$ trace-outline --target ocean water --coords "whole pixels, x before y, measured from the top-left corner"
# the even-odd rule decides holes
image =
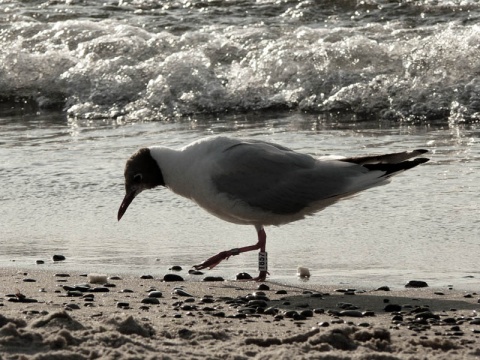
[[[392,183],[337,204],[305,220],[280,227],[267,227],[267,247],[272,281],[302,284],[295,276],[298,264],[310,268],[312,283],[346,286],[401,286],[411,279],[422,279],[434,286],[478,289],[480,242],[480,142],[480,4],[475,1],[152,1],[96,1],[0,1],[0,172],[1,266],[35,267],[35,259],[46,260],[45,268],[161,275],[172,265],[181,265],[186,269],[223,250],[256,243],[254,227],[227,224],[164,189],[141,193],[119,223],[115,216],[124,194],[123,169],[126,159],[140,146],[159,144],[176,147],[206,136],[220,134],[273,141],[316,156],[332,154],[351,156],[423,148],[430,149],[430,162],[393,179]],[[232,278],[239,271],[256,272],[257,254],[235,256],[206,273]],[[52,264],[51,255],[64,254],[68,261]]]

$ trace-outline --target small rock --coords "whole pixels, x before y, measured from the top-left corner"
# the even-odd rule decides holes
[[[43,264],[46,262],[43,260],[36,260],[36,264],[39,265],[39,264]]]
[[[150,297],[148,297],[143,299],[142,298],[141,303],[146,304],[160,304],[160,300],[159,302],[158,298]]]
[[[471,320],[470,324],[475,325],[480,325],[480,318],[473,318],[475,319]]]
[[[107,279],[112,280],[122,280],[122,278],[118,276],[111,276]]]
[[[190,269],[188,272],[189,274],[194,275],[201,275],[205,274],[203,272],[198,270]]]
[[[278,290],[274,293],[276,294],[283,295],[287,294],[287,291],[283,289],[279,290]]]
[[[260,284],[257,288],[257,289],[262,291],[266,291],[270,290],[270,287],[268,285],[264,284]]]
[[[133,293],[134,291],[130,289],[123,289],[119,292],[124,293]]]
[[[139,278],[144,279],[153,279],[153,276],[151,275],[143,275]]]
[[[70,274],[64,273],[57,273],[53,275],[56,277],[70,277]]]
[[[180,288],[174,288],[172,292],[172,294],[173,294],[184,297],[192,297],[194,296],[190,294],[184,290]]]
[[[117,309],[118,308],[126,309],[129,308],[129,303],[127,302],[117,302],[116,305]]]
[[[388,304],[384,307],[384,311],[387,312],[397,312],[402,310],[402,306],[397,304]]]
[[[163,296],[162,292],[158,291],[151,291],[150,293],[149,291],[148,297],[155,298],[161,298]]]
[[[90,291],[95,292],[108,292],[110,291],[109,288],[105,287],[97,287],[90,289]]]
[[[363,317],[363,313],[361,311],[357,310],[343,310],[339,312],[340,317],[341,316],[356,317]]]
[[[376,291],[390,291],[390,288],[387,286],[382,286],[378,288],[377,287]]]
[[[327,322],[321,322],[317,324],[319,325],[317,326],[322,327],[327,327],[331,325]]]
[[[249,274],[245,272],[240,273],[236,274],[236,280],[251,280],[252,278],[253,277]]]
[[[297,276],[301,278],[310,278],[311,275],[309,269],[305,267],[299,266],[297,269]]]
[[[77,304],[71,303],[73,304],[66,304],[65,307],[67,310],[76,310],[80,309],[80,306]]]
[[[173,282],[184,281],[183,277],[180,276],[176,274],[167,274],[163,276],[163,281],[168,282]]]
[[[53,255],[53,260],[54,262],[61,261],[67,260],[65,259],[67,258],[63,255],[62,255],[56,254],[58,255]]]
[[[174,271],[181,271],[183,270],[181,266],[175,265],[171,267],[170,266],[169,270]]]
[[[224,281],[224,278],[220,276],[207,276],[201,281],[208,282],[217,282]]]
[[[445,295],[443,292],[437,291],[433,293],[436,295]]]
[[[410,288],[419,288],[428,287],[428,285],[425,281],[417,280],[410,280],[405,286],[405,287]]]
[[[302,310],[300,313],[300,315],[306,317],[306,318],[311,317],[313,317],[314,313],[313,311],[308,309],[309,310]]]
[[[36,280],[32,278],[25,278],[24,277],[23,282],[36,282]]]

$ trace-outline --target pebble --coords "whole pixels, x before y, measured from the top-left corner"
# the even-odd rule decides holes
[[[69,309],[72,310],[76,310],[80,309],[80,306],[77,304],[71,303],[73,304],[66,304],[65,307],[68,311]]]
[[[224,278],[220,276],[207,276],[201,281],[208,282],[217,282],[224,281]]]
[[[166,282],[173,282],[184,281],[183,277],[179,276],[181,275],[173,274],[166,274],[165,276],[164,274],[163,281]]]
[[[153,276],[151,275],[143,275],[139,278],[144,279],[153,279]]]
[[[270,290],[270,287],[268,285],[264,284],[260,284],[257,288],[257,290],[266,291]]]
[[[357,310],[343,310],[339,312],[340,317],[341,316],[356,317],[363,317],[363,313],[361,311]]]
[[[122,280],[122,278],[118,276],[111,276],[107,278],[109,279],[107,280]]]
[[[95,292],[107,292],[111,291],[106,287],[103,287],[103,286],[101,287],[97,287],[90,289],[90,291]]]
[[[151,291],[150,293],[149,291],[148,297],[153,298],[161,298],[163,296],[162,292],[158,291]]]
[[[283,295],[287,294],[287,291],[283,289],[279,290],[278,290],[274,293],[279,295]]]
[[[419,288],[428,287],[428,285],[425,281],[417,280],[410,280],[405,286],[405,287],[410,288]]]
[[[63,261],[67,259],[66,258],[64,255],[55,254],[57,255],[53,255],[53,261],[55,262],[59,261]]]
[[[150,297],[148,297],[143,299],[142,298],[141,303],[146,304],[160,304],[160,300],[159,302],[158,298]]]
[[[402,306],[397,304],[388,304],[384,307],[384,311],[387,312],[397,312],[402,310]]]
[[[24,277],[23,282],[36,282],[36,280],[32,278],[25,278]]]
[[[480,325],[480,318],[475,318],[469,322],[471,323],[469,324],[476,325]]]
[[[312,311],[316,314],[324,314],[325,312],[326,311],[322,308],[316,308]]]
[[[203,296],[200,300],[201,303],[206,303],[204,304],[211,303],[215,302],[215,300],[213,298],[204,296],[204,298]]]
[[[70,277],[70,274],[64,273],[57,273],[53,275],[56,277]]]
[[[205,274],[203,272],[198,270],[190,269],[188,272],[189,274],[194,275],[201,275]]]
[[[256,308],[258,307],[265,308],[269,305],[268,304],[266,301],[262,300],[249,300],[247,304],[248,307],[252,307]]]
[[[79,297],[83,296],[83,292],[76,290],[71,290],[67,291],[67,296],[70,297]]]
[[[134,291],[130,289],[123,289],[119,292],[124,293],[133,293]]]
[[[183,270],[181,266],[175,265],[171,267],[168,269],[171,271],[181,271]]]
[[[302,310],[300,313],[300,315],[306,317],[306,318],[309,317],[313,317],[314,313],[312,310]]]
[[[39,265],[39,264],[43,264],[46,262],[43,260],[36,260],[36,264]]]
[[[190,294],[184,290],[180,288],[174,288],[172,292],[172,294],[178,295],[179,296],[188,297],[192,297],[194,296]]]
[[[390,291],[390,288],[387,286],[382,286],[378,288],[377,287],[376,291]]]
[[[319,322],[318,325],[320,327],[326,327],[330,326],[329,322]]]
[[[249,274],[245,272],[240,273],[236,274],[236,280],[251,280],[252,278],[253,277]]]
[[[126,309],[129,308],[129,303],[127,302],[117,302],[116,305],[117,309],[118,308]]]

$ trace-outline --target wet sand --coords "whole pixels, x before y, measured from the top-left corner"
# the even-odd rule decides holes
[[[0,359],[297,359],[459,359],[480,357],[480,311],[479,295],[453,289],[435,289],[431,288],[383,290],[371,289],[340,289],[329,286],[313,286],[292,287],[268,281],[262,284],[237,281],[200,282],[187,281],[165,282],[156,277],[142,279],[138,276],[109,274],[105,277],[89,277],[79,273],[3,268],[0,275]]]

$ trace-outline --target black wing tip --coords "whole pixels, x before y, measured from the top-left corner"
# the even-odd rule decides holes
[[[418,158],[413,160],[416,164],[417,162],[417,165],[425,163],[431,160],[428,158]]]
[[[424,154],[429,152],[429,150],[425,149],[416,149],[415,152],[420,154]]]

